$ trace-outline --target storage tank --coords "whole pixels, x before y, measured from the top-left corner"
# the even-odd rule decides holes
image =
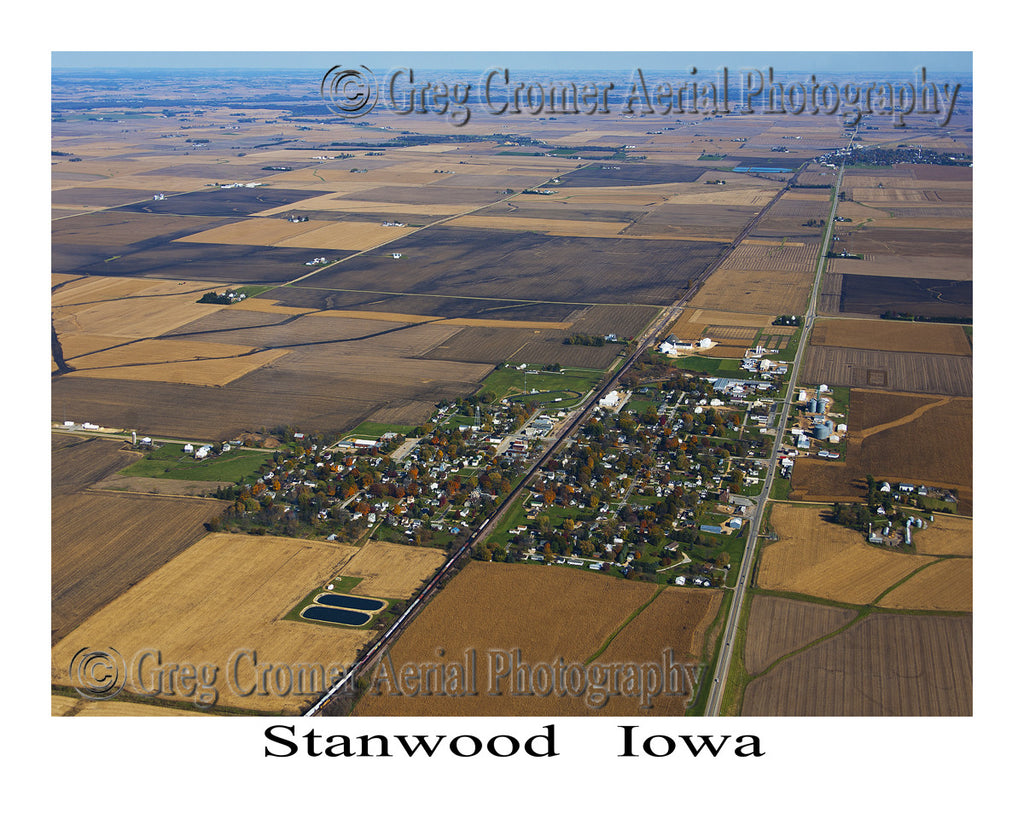
[[[826,440],[832,433],[833,425],[831,420],[827,420],[823,423],[818,423],[813,426],[813,436],[818,440]]]

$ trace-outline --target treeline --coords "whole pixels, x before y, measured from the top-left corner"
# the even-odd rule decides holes
[[[226,293],[222,294],[218,294],[214,292],[206,292],[198,301],[198,303],[207,304],[229,305],[233,303],[231,298]]]
[[[564,339],[563,344],[577,346],[602,347],[606,344],[606,340],[604,336],[596,335],[590,335],[579,333],[574,333]]]
[[[921,316],[908,313],[903,313],[892,311],[887,311],[881,314],[881,319],[919,322],[940,323],[963,324],[972,325],[972,317],[956,316]]]

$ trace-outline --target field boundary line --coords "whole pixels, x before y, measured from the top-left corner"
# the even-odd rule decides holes
[[[659,586],[651,597],[643,604],[631,613],[611,634],[598,649],[596,652],[584,661],[584,665],[588,666],[602,655],[607,649],[611,643],[625,627],[648,607],[652,604],[657,597],[662,593],[667,586]]]
[[[126,495],[134,495],[143,496],[149,498],[171,498],[211,502],[223,505],[226,501],[212,497],[161,493],[146,491],[113,489],[86,487],[77,491],[88,493],[103,494]]]
[[[884,591],[869,604],[872,606],[877,606],[883,598],[914,576],[926,569],[944,560],[952,559],[955,556],[939,556],[934,560],[915,569],[899,580]]]
[[[952,401],[954,396],[945,396],[931,403],[921,406],[906,415],[889,422],[882,423],[856,433],[850,437],[863,439],[884,431],[913,422],[921,417],[928,411],[948,404]]]

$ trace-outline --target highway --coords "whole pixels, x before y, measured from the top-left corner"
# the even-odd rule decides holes
[[[758,497],[739,571],[739,576],[730,606],[705,710],[705,716],[719,716],[730,667],[739,619],[754,560],[758,535],[765,506],[770,496],[778,454],[787,431],[788,418],[804,352],[813,328],[821,278],[827,264],[827,255],[831,242],[831,236],[838,203],[838,192],[841,186],[844,164],[838,170],[831,208],[817,264],[814,281],[796,354],[790,372],[790,377],[784,400],[778,411],[777,422],[778,428],[769,463],[769,472],[761,493]]]

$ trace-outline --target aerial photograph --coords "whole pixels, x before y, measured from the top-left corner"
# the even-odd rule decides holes
[[[971,52],[424,52],[246,53],[54,51],[51,56],[50,693],[52,717],[335,717],[333,731],[361,717],[608,717],[643,727],[644,717],[969,717],[973,715],[973,73]]]

